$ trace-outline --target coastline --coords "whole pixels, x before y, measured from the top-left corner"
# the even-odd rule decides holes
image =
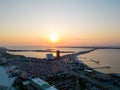
[[[94,51],[94,49],[90,49],[90,50],[79,52],[74,54],[70,54],[60,57],[62,58],[55,59],[51,61],[44,60],[35,58],[31,58],[31,57],[28,58],[22,55],[22,56],[8,54],[8,55],[6,54],[3,56],[7,57],[10,55],[11,59],[8,63],[10,63],[7,65],[18,65],[20,69],[20,70],[24,71],[25,69],[25,72],[31,75],[34,77],[40,77],[46,80],[47,76],[48,78],[50,74],[50,78],[52,73],[53,77],[55,77],[57,73],[59,74],[57,75],[61,77],[61,73],[60,75],[58,72],[61,72],[61,69],[64,73],[62,74],[68,73],[68,75],[72,75],[76,77],[77,79],[80,78],[87,81],[85,82],[89,82],[91,85],[95,85],[97,87],[95,88],[101,87],[105,89],[108,88],[106,89],[111,88],[113,89],[111,90],[115,90],[112,88],[115,88],[117,90],[119,90],[117,86],[112,85],[112,83],[115,83],[113,77],[112,80],[113,78],[112,82],[110,76],[112,75],[101,73],[99,72],[94,70],[90,67],[80,60],[78,59],[78,55],[80,55]],[[40,68],[42,69],[41,72],[38,73],[39,70],[40,72]],[[43,73],[44,73],[42,76],[38,76]],[[119,79],[120,78],[116,78],[115,80]],[[64,81],[63,83],[67,82],[68,81]],[[56,86],[59,87],[60,89],[60,86]],[[41,68],[40,66],[41,64]],[[31,72],[30,70],[31,68]],[[106,83],[107,81],[107,85]],[[55,85],[57,85],[56,83]],[[109,83],[108,82],[109,80]],[[108,86],[109,85],[109,88]]]
[[[84,63],[86,66],[90,67],[90,68],[93,68],[88,65],[85,64],[86,63],[79,59],[78,57],[80,55],[86,54],[89,53],[95,50],[98,50],[98,49],[95,49],[94,48],[86,51],[81,51],[73,54],[76,54],[76,57],[74,59],[80,63]],[[72,51],[69,52],[69,51],[61,51],[62,53],[68,53],[67,55],[69,55],[69,53],[73,53]],[[19,56],[27,57],[23,55],[18,55]],[[39,59],[43,59],[43,58],[39,58]],[[50,51],[50,52],[53,52],[53,51]],[[36,57],[33,57],[33,58],[36,58]],[[104,73],[104,72],[101,72],[101,73]],[[17,50],[16,51],[18,52]],[[24,53],[24,50],[23,50]],[[9,53],[12,54],[12,53]],[[109,73],[106,73],[109,74]],[[49,50],[48,51],[49,52]],[[76,48],[76,47],[75,47]],[[86,47],[85,48],[86,48]],[[31,51],[31,50],[30,50]],[[45,50],[46,51],[46,50]],[[26,52],[26,51],[25,52]],[[55,52],[55,51],[54,51]],[[16,55],[17,56],[17,55]],[[32,57],[31,57],[32,58]],[[96,67],[97,68],[97,67]],[[95,69],[94,69],[95,70]],[[99,72],[99,71],[98,71]],[[110,74],[111,74],[111,73]]]

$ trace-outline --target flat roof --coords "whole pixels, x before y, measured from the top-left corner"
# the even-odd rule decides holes
[[[21,83],[23,83],[23,85],[29,85],[30,83],[30,81],[25,81]]]
[[[32,81],[41,86],[45,84],[50,85],[48,83],[43,80],[39,78],[35,78],[33,79],[32,80]]]
[[[50,87],[45,90],[58,90],[53,86]]]
[[[35,83],[36,83],[36,85],[40,86],[42,89],[47,90],[57,90],[54,86],[50,86],[47,82],[39,78],[35,78],[30,80]]]

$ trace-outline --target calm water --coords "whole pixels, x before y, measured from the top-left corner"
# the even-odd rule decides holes
[[[100,49],[102,50],[97,50],[88,54],[80,55],[79,58],[81,60],[85,63],[91,67],[100,67],[105,66],[109,66],[112,68],[97,69],[96,70],[101,72],[108,73],[120,73],[120,49]],[[96,61],[100,61],[100,64],[94,63],[96,62],[91,61],[91,59]]]
[[[76,53],[77,52],[85,50],[89,50],[88,49],[80,48],[56,48],[42,47],[8,47],[7,48],[11,49],[15,49],[19,50],[17,49],[22,50],[27,50],[25,49],[30,50],[41,50],[52,49],[64,51],[72,51]],[[35,57],[40,58],[44,58],[47,56],[45,55],[51,52],[8,52],[15,55],[23,55],[29,57]],[[69,53],[61,53],[60,55],[62,56],[67,54],[71,54]],[[54,56],[57,54],[53,53]]]
[[[88,54],[80,55],[79,58],[81,60],[86,64],[89,65],[89,66],[94,68],[95,67],[101,67],[108,66],[112,67],[108,69],[109,68],[99,69],[95,69],[98,71],[106,73],[120,73],[120,49],[99,49],[101,50],[97,50]],[[10,52],[11,54],[20,55],[24,55],[28,57],[34,57],[41,58],[45,58],[45,57],[47,53],[45,52]],[[52,49],[48,47],[7,47],[10,49],[20,49],[23,50],[21,49],[25,50],[23,49],[35,50],[33,49],[39,50]],[[68,51],[72,51],[77,52],[85,50],[89,50],[88,49],[78,48],[54,48],[55,50]],[[96,61],[100,61],[100,64],[94,63],[96,62],[91,61],[91,59]],[[64,55],[69,54],[67,53],[62,53],[61,56]],[[54,53],[53,53],[54,55],[56,54]]]

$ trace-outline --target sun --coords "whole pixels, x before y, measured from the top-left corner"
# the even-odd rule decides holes
[[[57,36],[54,35],[50,36],[51,43],[52,42],[57,42],[58,38]]]

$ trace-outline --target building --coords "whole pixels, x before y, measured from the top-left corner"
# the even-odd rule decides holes
[[[56,57],[59,58],[60,56],[60,51],[58,49],[56,52]]]
[[[46,54],[46,60],[50,60],[54,59],[54,58],[53,54]]]
[[[38,90],[57,90],[54,86],[50,86],[48,83],[43,80],[39,78],[33,78],[35,79],[31,79],[31,84]]]
[[[3,47],[0,47],[0,53],[6,53],[7,51],[7,49]]]
[[[7,59],[5,58],[0,58],[0,64],[6,64],[7,63]]]

